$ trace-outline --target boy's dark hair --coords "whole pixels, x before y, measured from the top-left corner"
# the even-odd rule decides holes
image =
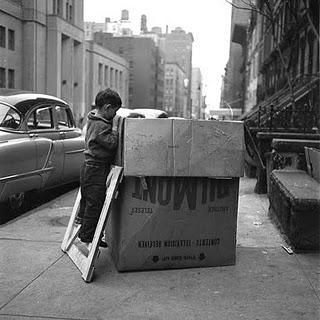
[[[106,89],[101,91],[96,95],[95,102],[95,104],[96,108],[100,109],[104,104],[110,104],[114,107],[116,107],[120,108],[122,104],[122,101],[118,93],[115,91],[109,88]]]

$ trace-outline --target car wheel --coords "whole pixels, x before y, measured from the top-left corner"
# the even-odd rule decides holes
[[[20,192],[10,196],[8,200],[10,209],[11,209],[14,211],[19,211],[24,205],[26,197],[24,192]]]

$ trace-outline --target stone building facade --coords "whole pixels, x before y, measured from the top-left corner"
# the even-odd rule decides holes
[[[221,95],[220,108],[226,108],[227,105],[230,108],[244,110],[245,76],[246,52],[247,49],[246,36],[248,22],[250,14],[249,10],[238,8],[247,8],[242,0],[233,0],[232,3],[233,4],[231,16],[231,24],[230,41],[229,58],[225,70],[225,74],[223,78],[223,89]]]
[[[68,102],[74,112],[77,120],[84,111],[84,53],[83,10],[83,0],[35,0],[31,1],[15,0],[2,0],[0,4],[0,88],[29,90],[43,93],[52,94],[63,99]]]
[[[192,33],[187,33],[182,28],[177,27],[169,33],[165,33],[164,38],[160,41],[160,45],[165,55],[165,59],[166,63],[177,63],[182,69],[185,73],[186,77],[185,81],[187,86],[187,109],[185,113],[184,112],[184,117],[191,118],[192,109],[191,100],[191,94],[192,72],[192,47],[194,39]]]
[[[125,59],[92,41],[86,41],[86,72],[85,76],[86,98],[86,112],[88,112],[95,99],[96,94],[101,90],[108,87],[118,92],[122,100],[122,107],[128,107],[129,103],[128,99],[129,73],[129,63]]]
[[[201,71],[200,68],[196,67],[192,68],[192,81],[191,90],[192,110],[192,118],[197,119],[204,119],[203,100],[202,92],[203,88],[203,84]]]
[[[252,12],[248,31],[248,40],[252,45],[251,55],[248,55],[247,84],[247,96],[253,97],[252,106],[248,105],[248,110],[260,107],[262,113],[272,105],[278,120],[274,119],[273,126],[296,127],[307,131],[314,127],[320,127],[319,118],[319,2],[315,0],[297,0],[288,2],[274,1],[272,7],[268,7],[265,0],[257,1],[257,7],[262,14]],[[304,114],[309,114],[309,120],[298,120],[304,118]],[[258,73],[256,79],[252,79],[249,75]],[[252,83],[257,79],[257,83],[252,87]],[[267,18],[273,16],[273,21]]]
[[[129,66],[127,61],[118,55],[90,41],[86,42],[83,28],[84,24],[83,17],[83,0],[1,0],[0,5],[0,88],[11,90],[25,90],[54,95],[66,101],[72,109],[77,123],[81,120],[90,109],[95,96],[98,91],[106,87],[111,87],[120,93],[124,106],[128,107],[129,77]]]
[[[139,37],[114,37],[110,34],[98,32],[94,34],[94,40],[96,43],[121,56],[129,62],[129,100],[128,104],[129,108],[146,108],[163,109],[164,84],[164,60],[162,56],[160,48],[156,46],[153,40],[149,38]]]
[[[186,112],[187,106],[187,87],[184,86],[184,80],[186,76],[184,72],[181,68],[177,63],[165,63],[165,74],[164,97],[164,109],[168,114],[170,116],[183,117]]]

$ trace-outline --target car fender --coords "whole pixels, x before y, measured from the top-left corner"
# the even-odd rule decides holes
[[[21,139],[16,139],[4,141],[1,141],[0,146],[0,164],[1,162],[0,171],[0,178],[3,178],[7,176],[18,175],[27,172],[32,171],[36,169],[36,143],[34,139],[26,138],[19,138]],[[24,158],[22,163],[21,158]]]
[[[22,138],[13,140],[3,141],[0,144],[0,202],[4,201],[11,195],[20,192],[26,192],[35,189],[39,189],[43,187],[53,171],[53,167],[49,165],[49,161],[48,160],[52,151],[52,140],[44,138]]]
[[[63,173],[63,180],[67,182],[70,181],[74,181],[79,180],[79,175],[81,166],[84,161],[85,140],[83,136],[74,138],[68,139],[63,140],[64,148],[64,156],[65,154]]]

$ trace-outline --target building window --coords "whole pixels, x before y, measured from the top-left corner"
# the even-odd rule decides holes
[[[66,20],[71,21],[69,22],[73,22],[74,14],[74,1],[72,0],[68,0],[66,3]]]
[[[104,84],[107,88],[108,86],[108,74],[109,70],[108,72],[108,66],[105,66],[104,79]]]
[[[74,7],[75,6],[71,5],[69,7],[69,21],[73,22],[74,12]]]
[[[15,71],[12,69],[8,69],[8,88],[12,88],[11,89],[15,88]]]
[[[113,88],[114,86],[114,68],[111,67],[110,70],[110,87]]]
[[[58,16],[62,16],[62,0],[57,0],[57,4],[56,11],[57,9],[56,13]]]
[[[11,50],[15,50],[15,31],[10,29],[8,29],[8,48]]]
[[[103,65],[100,63],[99,62],[98,69],[98,84],[101,85],[102,85],[102,81],[103,75],[102,76],[103,70]]]
[[[66,20],[69,20],[69,4],[67,1],[66,6]]]
[[[118,90],[118,70],[115,70],[115,89]]]
[[[1,26],[0,27],[0,47],[1,47],[5,48],[6,44],[6,32],[5,27]]]
[[[119,91],[122,92],[123,88],[123,72],[121,71],[119,71]]]
[[[0,66],[0,88],[5,88],[6,86],[6,70],[5,68],[1,68]]]

